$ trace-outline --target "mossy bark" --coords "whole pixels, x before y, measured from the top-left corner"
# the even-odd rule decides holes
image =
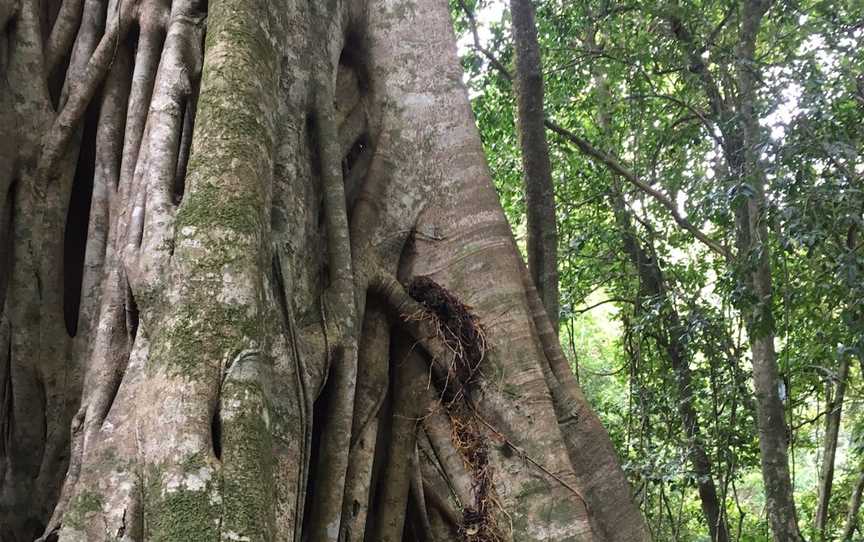
[[[0,204],[11,226],[0,231],[12,263],[2,263],[0,342],[0,428],[16,437],[0,449],[0,538],[80,540],[362,540],[369,530],[389,539],[414,540],[425,527],[439,541],[455,539],[462,525],[460,505],[471,500],[471,481],[441,458],[453,451],[446,420],[437,433],[421,422],[440,397],[429,368],[443,366],[448,349],[414,324],[430,315],[406,296],[399,280],[429,274],[491,322],[487,354],[472,402],[494,471],[496,508],[505,540],[601,540],[590,528],[589,510],[613,506],[635,511],[607,436],[581,395],[571,390],[583,444],[593,455],[590,474],[568,454],[556,414],[563,407],[550,364],[556,347],[542,344],[522,278],[523,266],[492,186],[461,78],[446,1],[266,2],[262,0],[85,2],[80,23],[68,17],[55,24],[56,3],[23,2],[4,29],[13,47],[4,66],[14,94],[2,114],[29,124],[2,185],[12,190]],[[54,70],[41,64],[43,33],[57,31],[51,43],[63,44],[70,24],[77,29],[80,52],[60,54]],[[90,203],[86,230],[64,224],[72,193]],[[82,262],[80,304],[71,307],[78,276],[52,264],[60,258]],[[593,478],[611,486],[612,492],[580,492],[580,484]],[[87,243],[62,243],[64,226]],[[416,366],[399,366],[407,342]],[[625,521],[641,526],[637,511]],[[391,505],[406,513],[388,518]]]

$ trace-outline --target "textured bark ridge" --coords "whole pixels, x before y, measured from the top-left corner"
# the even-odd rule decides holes
[[[447,2],[394,0],[308,2],[248,0],[65,0],[61,2],[22,0],[0,9],[0,464],[0,540],[259,540],[328,541],[645,540],[648,536],[606,433],[583,398],[554,339],[554,331],[521,262],[489,177],[459,70]]]

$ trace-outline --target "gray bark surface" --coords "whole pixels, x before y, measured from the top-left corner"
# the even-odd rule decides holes
[[[842,532],[839,538],[842,542],[847,542],[851,541],[854,534],[859,529],[858,520],[858,515],[861,507],[862,497],[864,493],[864,469],[859,469],[859,473],[848,504],[847,513]]]
[[[849,375],[850,363],[849,356],[843,355],[837,373],[826,385],[826,416],[824,428],[822,456],[822,463],[819,469],[817,506],[814,515],[815,519],[814,524],[819,537],[824,539],[834,478],[835,461],[847,380]]]

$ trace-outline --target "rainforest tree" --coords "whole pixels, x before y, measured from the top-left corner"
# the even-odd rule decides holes
[[[447,2],[396,0],[305,2],[165,0],[21,0],[0,6],[0,435],[0,540],[51,540],[645,540],[649,536],[609,437],[584,399],[558,343],[552,323],[524,267],[490,178],[463,84]]]

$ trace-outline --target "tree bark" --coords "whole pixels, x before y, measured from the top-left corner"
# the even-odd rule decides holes
[[[858,516],[862,500],[862,494],[864,494],[864,467],[860,470],[848,504],[847,513],[842,532],[838,540],[845,542],[850,542],[858,526]]]
[[[142,0],[138,2],[85,2],[79,23],[64,15],[56,39],[62,84],[42,61],[45,30],[60,5],[26,0],[2,29],[10,46],[5,70],[13,99],[0,102],[18,127],[10,168],[0,170],[7,188],[0,238],[11,257],[0,262],[0,434],[0,540],[131,540],[362,540],[366,537],[407,540],[428,525],[435,541],[453,540],[476,527],[476,501],[484,502],[481,527],[505,540],[640,540],[648,538],[611,443],[560,358],[560,348],[544,340],[549,320],[538,319],[518,252],[489,176],[459,68],[447,2],[383,1],[279,4],[257,0]],[[405,290],[418,277],[430,277],[454,299],[466,301],[483,330],[470,345],[444,341],[444,316],[411,298]],[[423,423],[415,440],[418,388],[430,390],[433,415],[452,408],[438,436]],[[452,397],[453,364],[467,350],[484,352],[475,375]],[[466,425],[488,471],[483,475],[454,434]],[[72,52],[61,48],[69,26],[75,28]],[[413,365],[403,366],[407,341]]]
[[[769,0],[743,0],[741,8],[741,24],[737,51],[738,117],[741,145],[732,146],[732,171],[739,172],[738,186],[742,195],[735,204],[737,257],[738,271],[753,300],[743,311],[751,347],[761,461],[768,517],[775,542],[782,542],[803,540],[799,530],[789,470],[784,406],[779,393],[781,383],[774,343],[773,296],[766,216],[765,175],[760,162],[762,135],[755,109],[757,77],[755,66],[755,49],[762,18],[770,5]],[[747,193],[746,187],[750,188],[752,194]]]
[[[554,328],[558,331],[559,307],[557,225],[551,164],[545,128],[544,94],[542,65],[533,5],[530,0],[510,0],[514,42],[518,130],[521,150],[526,209],[528,267]]]
[[[846,381],[848,377],[850,361],[848,354],[843,354],[838,371],[826,385],[826,405],[825,432],[823,438],[822,464],[819,471],[818,490],[818,497],[814,522],[819,538],[824,540],[834,476],[834,466],[842,414],[843,403],[845,396]]]

